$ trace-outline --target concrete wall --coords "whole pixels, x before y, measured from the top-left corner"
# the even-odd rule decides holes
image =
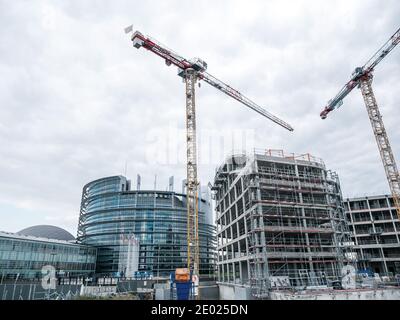
[[[219,294],[220,300],[250,300],[251,297],[250,292],[250,288],[248,287],[241,286],[237,285],[219,284]]]
[[[154,298],[156,300],[170,300],[171,296],[171,294],[170,285],[167,283],[155,283],[154,286],[155,295]]]
[[[343,290],[323,292],[319,292],[311,293],[313,292],[301,293],[279,292],[271,292],[271,300],[400,300],[400,289],[396,288],[391,289],[378,289],[374,290],[370,289],[366,290]]]
[[[155,291],[155,295],[154,299],[157,300],[170,300],[171,298],[171,291],[170,289],[160,288],[156,288]]]
[[[219,300],[219,288],[216,282],[209,282],[205,283],[200,283],[200,287],[199,288],[200,292],[200,296],[201,300]]]

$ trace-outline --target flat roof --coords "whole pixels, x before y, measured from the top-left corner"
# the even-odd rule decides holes
[[[75,240],[68,241],[64,240],[52,239],[41,237],[29,236],[21,235],[14,233],[2,231],[0,231],[0,237],[7,238],[17,239],[22,240],[26,240],[42,242],[58,244],[71,245],[82,246],[86,246],[76,242]]]
[[[357,201],[370,200],[374,200],[388,198],[392,198],[392,195],[388,194],[384,194],[382,195],[369,195],[363,196],[349,197],[345,197],[344,199],[345,203],[347,201]]]

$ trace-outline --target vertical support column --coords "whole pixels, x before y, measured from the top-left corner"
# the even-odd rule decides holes
[[[246,237],[245,240],[245,253],[246,257],[250,257],[249,240],[249,233],[247,221],[246,214],[246,207],[245,190],[243,180],[243,178],[240,179],[242,186],[242,191],[243,197],[238,201],[242,201],[243,209],[244,224]],[[247,266],[247,278],[250,284],[251,278],[251,268],[249,259],[248,258],[246,262]],[[250,224],[252,223],[252,219],[250,217]],[[251,224],[250,227],[251,229]]]
[[[258,229],[259,237],[255,237],[256,241],[255,253],[256,257],[255,261],[255,277],[256,289],[258,292],[260,298],[265,299],[269,293],[270,288],[269,275],[266,240],[265,229],[263,218],[263,214],[260,179],[258,173],[255,177],[256,192],[256,196],[257,206],[255,207],[257,218],[254,220],[257,221],[257,226],[253,226]],[[256,168],[257,174],[258,172],[258,165],[256,160],[254,160]],[[257,231],[255,234],[257,235]]]
[[[400,220],[400,176],[396,165],[395,160],[384,125],[376,100],[372,88],[372,82],[373,78],[371,74],[367,74],[360,80],[360,85],[362,93],[369,117],[377,143],[391,191],[397,212],[398,217]]]
[[[335,258],[336,262],[335,267],[332,263],[332,269],[334,272],[333,274],[338,277],[341,277],[341,270],[344,264],[345,258],[345,253],[343,247],[343,231],[341,227],[341,221],[335,221],[338,216],[340,219],[339,213],[340,209],[337,204],[337,199],[332,199],[332,196],[328,193],[330,183],[340,185],[338,180],[330,182],[326,170],[323,175],[324,183],[327,191],[325,196],[327,205],[327,209],[333,231],[333,235],[332,239],[336,250],[336,256]],[[338,194],[334,194],[334,198],[337,198]]]
[[[355,247],[360,249],[356,249],[357,257],[357,263],[360,268],[361,265],[363,269],[366,269],[366,261],[364,256],[364,252],[362,248],[359,245],[357,234],[357,230],[356,232],[354,221],[355,222],[354,218],[354,214],[351,208],[350,201],[351,200],[347,200],[346,205],[348,206],[348,210],[350,217],[350,222],[352,230],[353,231],[351,231],[354,236],[350,240],[354,239]],[[361,261],[363,262],[359,262],[359,256],[361,257]]]
[[[186,118],[187,140],[187,240],[188,248],[187,246],[188,267],[195,275],[199,275],[199,250],[198,227],[198,192],[197,169],[196,131],[195,95],[195,87],[197,75],[194,69],[186,69],[185,72],[186,94]]]
[[[391,208],[391,204],[389,198],[386,196],[385,198],[387,205],[390,216],[393,223],[394,228],[396,235],[397,242],[398,244],[400,242],[399,237],[398,231],[399,233],[400,231],[396,225],[396,220],[400,220],[398,218],[396,219],[393,215]]]
[[[305,228],[303,229],[308,229],[304,205],[302,189],[301,184],[301,180],[299,179],[297,185],[298,190],[296,192],[298,193],[299,201],[299,202],[301,206],[301,212],[302,218],[301,220],[302,226],[298,226]],[[308,262],[310,270],[310,272],[314,272],[314,265],[313,261],[311,248],[310,245],[309,234],[310,233],[306,232],[304,234],[306,242],[306,249],[309,256],[308,258]],[[298,167],[296,160],[294,160],[295,176],[298,178],[300,177]]]

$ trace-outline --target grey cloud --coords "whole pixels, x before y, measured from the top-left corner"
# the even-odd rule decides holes
[[[179,180],[185,176],[185,167],[178,163],[158,164],[146,156],[151,130],[171,125],[184,129],[184,84],[176,76],[176,69],[165,65],[163,61],[145,51],[133,49],[122,29],[130,24],[144,33],[154,37],[188,58],[199,56],[208,62],[210,73],[230,84],[261,105],[293,125],[295,129],[293,135],[204,84],[198,89],[197,104],[199,128],[222,131],[255,129],[256,147],[284,149],[290,152],[304,153],[308,152],[324,159],[327,166],[340,174],[344,195],[350,195],[388,191],[378,152],[359,91],[355,90],[346,100],[342,107],[323,122],[318,116],[326,101],[332,97],[348,79],[353,69],[365,61],[389,36],[397,27],[400,7],[397,1],[314,1],[258,1],[249,3],[238,1],[146,1],[127,1],[76,1],[0,2],[0,146],[0,203],[14,206],[43,213],[34,215],[39,225],[44,220],[53,221],[75,233],[74,216],[78,219],[81,190],[84,184],[99,177],[124,173],[125,161],[128,161],[128,176],[134,180],[137,173],[141,173],[145,187],[152,188],[155,173],[160,188],[164,190],[170,175],[176,175],[176,188],[180,189]],[[374,82],[375,88],[395,154],[400,155],[400,134],[398,130],[396,107],[398,103],[400,59],[398,48],[378,68]],[[212,179],[218,162],[199,166],[200,180],[205,183]],[[3,229],[17,228],[6,220],[7,212],[0,212]],[[185,135],[175,136],[177,145],[185,144]],[[188,15],[195,7],[197,15]],[[26,227],[21,219],[20,227]]]

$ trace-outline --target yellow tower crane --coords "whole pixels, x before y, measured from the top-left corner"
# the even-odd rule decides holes
[[[131,39],[134,47],[138,49],[142,47],[164,59],[167,66],[174,65],[178,68],[178,75],[182,77],[185,81],[186,107],[187,155],[187,266],[193,275],[199,275],[199,244],[198,221],[198,191],[199,185],[197,175],[196,127],[196,117],[195,88],[196,82],[202,80],[217,89],[221,91],[284,128],[293,132],[293,128],[287,123],[262,108],[235,89],[206,72],[207,64],[202,60],[198,58],[187,60],[150,37],[145,36],[138,31],[132,33]],[[125,29],[126,33],[132,32],[132,26]]]

